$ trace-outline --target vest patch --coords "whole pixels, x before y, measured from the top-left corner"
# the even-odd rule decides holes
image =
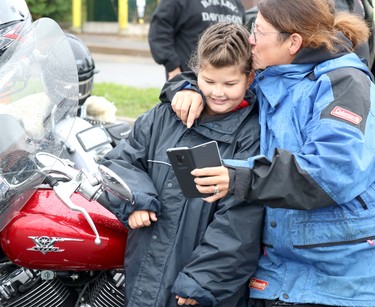
[[[262,291],[265,290],[268,285],[268,283],[269,282],[265,281],[255,278],[251,278],[249,284],[249,288],[251,288]]]
[[[357,125],[362,121],[362,117],[350,111],[338,106],[337,106],[331,111],[331,115],[345,120]]]

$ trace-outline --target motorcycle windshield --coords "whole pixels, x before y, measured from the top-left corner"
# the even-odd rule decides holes
[[[75,116],[78,103],[78,75],[74,57],[66,36],[57,23],[48,18],[42,18],[32,23],[30,27],[23,31],[20,39],[2,54],[0,58],[0,201],[0,229],[3,229],[15,213],[21,209],[45,178],[47,172],[42,172],[38,170],[37,160],[35,158],[38,152],[47,152],[59,157],[62,150],[62,141],[55,141],[54,134],[55,126],[64,119]]]
[[[0,28],[4,26],[5,27],[6,27],[8,23],[12,22],[24,20],[30,16],[28,16],[29,12],[28,8],[25,2],[24,1],[16,0],[2,0],[2,8],[0,11]]]

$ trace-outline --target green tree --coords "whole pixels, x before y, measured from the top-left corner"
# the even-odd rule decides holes
[[[71,22],[72,6],[71,0],[26,0],[27,3],[34,20],[36,20],[42,17],[48,17],[58,22]]]
[[[145,22],[149,22],[151,17],[151,16],[156,8],[157,4],[158,4],[158,0],[146,0],[145,14],[144,16]],[[128,6],[129,22],[134,22],[138,19],[137,12],[136,0],[128,0]]]

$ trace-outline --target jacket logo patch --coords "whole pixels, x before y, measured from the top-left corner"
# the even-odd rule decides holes
[[[268,285],[268,283],[269,282],[265,281],[255,278],[251,278],[249,284],[249,288],[251,288],[262,291],[265,290]]]
[[[357,125],[362,121],[362,117],[350,111],[338,106],[337,106],[331,111],[331,115],[345,120]]]

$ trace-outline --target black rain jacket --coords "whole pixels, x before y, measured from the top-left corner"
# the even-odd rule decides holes
[[[155,306],[162,307],[177,306],[175,295],[193,298],[199,301],[200,306],[245,306],[248,299],[248,281],[257,266],[260,249],[260,239],[263,220],[263,209],[260,205],[237,201],[231,196],[214,203],[206,203],[200,198],[184,199],[165,151],[170,147],[193,146],[212,140],[217,140],[222,158],[246,159],[259,152],[259,129],[257,109],[253,104],[229,114],[211,117],[204,120],[199,119],[190,130],[178,119],[169,104],[163,103],[158,105],[137,120],[129,138],[123,141],[105,157],[104,164],[120,175],[134,192],[135,204],[125,203],[111,196],[110,210],[126,225],[129,214],[136,209],[157,211],[158,221],[147,227],[129,231],[125,257],[126,291],[127,306],[137,307]]]

